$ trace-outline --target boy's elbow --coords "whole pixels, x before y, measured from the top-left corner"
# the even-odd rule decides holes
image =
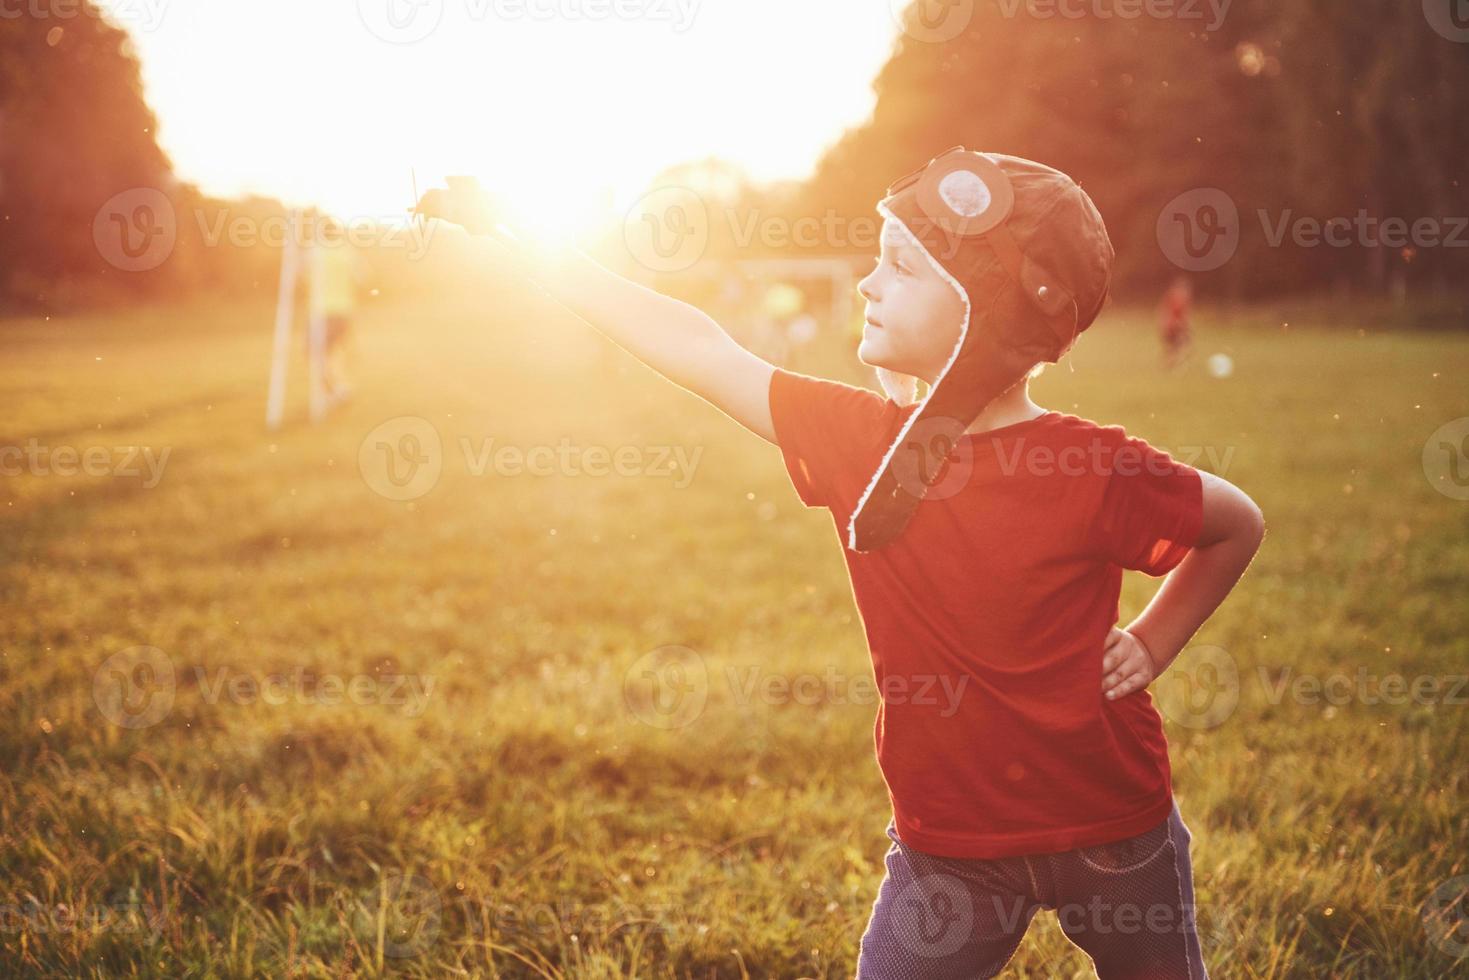
[[[1253,550],[1258,551],[1267,533],[1267,525],[1262,510],[1251,500],[1248,515],[1247,531],[1249,539],[1253,545]]]
[[[1219,477],[1207,473],[1203,475],[1204,491],[1204,511],[1199,544],[1207,546],[1228,540],[1242,546],[1249,545],[1252,554],[1262,544],[1266,531],[1266,522],[1261,508],[1242,490]]]
[[[1252,555],[1258,551],[1262,544],[1266,534],[1267,526],[1262,510],[1251,498],[1241,492],[1233,522],[1234,528],[1231,536],[1249,548]]]

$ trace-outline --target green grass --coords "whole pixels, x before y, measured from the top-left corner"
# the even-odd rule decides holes
[[[268,305],[178,307],[118,316],[0,322],[0,446],[145,446],[170,452],[162,479],[28,472],[0,484],[0,974],[24,976],[436,975],[614,977],[848,977],[882,871],[888,804],[871,748],[872,704],[743,700],[725,671],[870,676],[865,646],[829,515],[800,507],[773,449],[546,308],[494,296],[491,318],[464,301],[399,298],[370,307],[357,334],[357,397],[325,422],[263,431]],[[1420,462],[1429,433],[1468,412],[1469,338],[1292,320],[1258,309],[1200,320],[1199,358],[1176,375],[1158,371],[1148,317],[1115,310],[1033,388],[1040,403],[1113,423],[1166,448],[1208,447],[1266,512],[1270,534],[1252,569],[1195,641],[1225,648],[1239,667],[1239,707],[1211,729],[1169,723],[1177,794],[1190,827],[1206,955],[1214,977],[1438,977],[1467,969],[1431,940],[1420,911],[1437,884],[1469,872],[1466,705],[1272,702],[1270,680],[1283,674],[1464,675],[1469,505],[1434,492]],[[519,446],[681,447],[702,454],[686,486],[668,476],[472,474],[458,438]],[[412,502],[381,497],[358,467],[367,433],[401,415],[429,420],[445,445],[438,485]],[[215,689],[221,670],[255,677],[299,671],[371,684],[403,673],[433,685],[424,704],[269,702]],[[172,707],[151,727],[125,728],[105,718],[93,690],[108,690],[103,661],[140,644],[161,649],[177,673]],[[646,654],[670,644],[694,650],[709,673],[708,703],[689,725],[653,726],[637,682]],[[1006,976],[1090,976],[1089,962],[1041,915]],[[1122,598],[1125,623],[1158,583],[1130,575]],[[1232,378],[1210,378],[1201,357],[1221,350],[1235,358]],[[828,352],[808,369],[857,380],[856,367]]]

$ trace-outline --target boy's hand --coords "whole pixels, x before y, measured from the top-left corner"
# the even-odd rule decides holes
[[[413,209],[413,214],[442,220],[462,226],[471,234],[490,238],[500,247],[501,253],[521,274],[544,287],[554,274],[556,263],[564,251],[554,243],[536,236],[530,230],[511,221],[500,201],[480,188],[477,182],[469,178],[449,178],[448,189],[429,189]]]
[[[463,227],[472,234],[481,235],[494,234],[498,218],[496,204],[474,181],[456,178],[451,181],[448,189],[435,188],[428,190],[414,208],[413,214],[444,220]]]
[[[1111,701],[1144,688],[1162,672],[1143,643],[1128,631],[1114,627],[1111,631],[1104,647],[1104,674],[1102,687],[1105,697]]]

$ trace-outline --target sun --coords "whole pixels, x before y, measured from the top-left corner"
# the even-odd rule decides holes
[[[619,220],[619,194],[612,183],[574,162],[561,162],[554,159],[537,160],[491,159],[491,152],[469,154],[452,169],[441,164],[423,169],[415,168],[419,193],[434,187],[447,187],[451,178],[472,177],[491,196],[511,227],[523,228],[541,240],[569,244],[606,229]]]

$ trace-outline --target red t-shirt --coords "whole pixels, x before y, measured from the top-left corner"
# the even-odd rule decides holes
[[[1121,840],[1163,822],[1173,803],[1163,724],[1146,689],[1110,702],[1102,694],[1103,643],[1117,621],[1123,568],[1161,577],[1177,565],[1198,539],[1202,518],[1202,481],[1197,471],[1113,426],[1058,412],[962,439],[943,478],[919,506],[903,535],[881,550],[859,554],[845,548],[848,519],[901,425],[912,412],[868,390],[777,369],[768,394],[777,440],[798,495],[806,505],[831,509],[867,638],[880,699],[875,725],[876,754],[887,785],[900,839],[917,850],[941,856],[992,858],[1056,852]]]

